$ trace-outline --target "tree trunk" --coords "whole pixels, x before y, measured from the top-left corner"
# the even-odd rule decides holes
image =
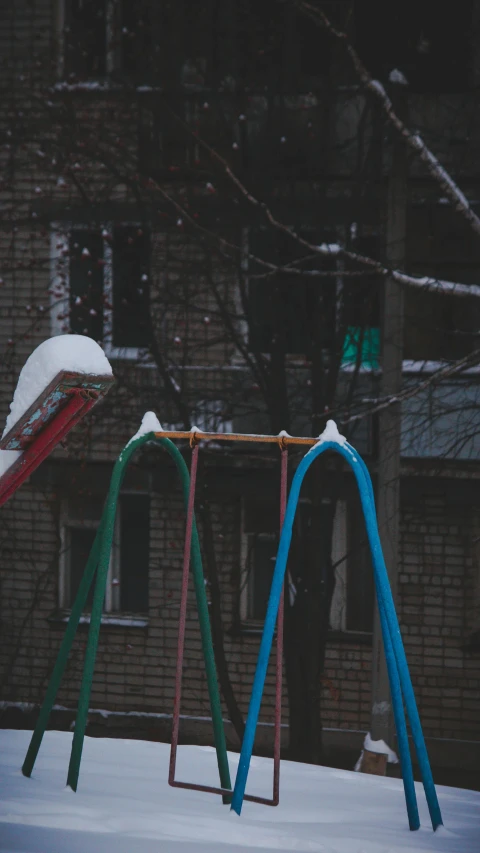
[[[321,679],[324,667],[326,642],[328,633],[330,608],[334,585],[334,578],[331,559],[331,549],[335,503],[322,500],[318,485],[314,485],[310,526],[305,536],[298,537],[298,523],[289,569],[296,590],[287,592],[285,657],[290,716],[290,755],[292,759],[312,763],[320,763],[322,758]],[[318,471],[314,481],[318,484]]]

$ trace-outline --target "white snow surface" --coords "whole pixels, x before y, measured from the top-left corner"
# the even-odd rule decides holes
[[[137,431],[128,442],[125,449],[137,439],[151,432],[162,432],[163,428],[154,412],[148,410],[143,416],[141,424]]]
[[[280,805],[274,808],[246,802],[240,818],[221,802],[220,797],[202,792],[170,788],[167,783],[169,746],[161,743],[127,740],[86,738],[77,794],[65,785],[72,738],[71,733],[47,731],[31,779],[24,778],[20,769],[32,734],[27,731],[0,730],[0,853],[163,853],[246,853],[250,851],[288,851],[298,853],[478,853],[480,834],[480,792],[439,786],[438,791],[445,827],[433,834],[421,783],[416,785],[422,827],[416,832],[409,831],[401,780],[283,761],[281,766]],[[179,747],[176,778],[213,785],[219,784],[215,753],[212,747],[183,746]],[[271,797],[272,760],[253,757],[249,779],[249,792]],[[238,765],[238,754],[228,754],[233,779]]]
[[[112,375],[112,368],[101,347],[91,338],[81,335],[60,335],[48,339],[38,346],[28,358],[20,374],[3,435],[7,434],[41,393],[61,370],[66,370],[84,374]]]
[[[399,760],[396,752],[389,747],[383,739],[373,740],[369,732],[368,731],[364,739],[363,748],[358,760],[355,765],[354,770],[359,772],[361,768],[364,750],[367,750],[374,753],[385,754],[387,755],[387,762],[397,764]]]
[[[363,742],[364,749],[374,753],[387,754],[389,763],[398,763],[399,759],[395,751],[390,748],[383,739],[377,740],[373,740],[369,732],[368,731]]]
[[[128,446],[137,439],[151,432],[162,432],[163,429],[155,413],[151,411],[147,411],[143,416],[141,424],[139,428],[129,441],[127,445]]]
[[[338,430],[336,423],[333,419],[328,420],[325,428],[321,435],[318,438],[319,442],[325,442],[329,441],[334,442],[344,446],[347,440],[345,436],[341,435]]]
[[[13,465],[22,454],[22,451],[8,450],[0,450],[0,477]]]
[[[389,77],[389,82],[399,85],[408,85],[408,81],[403,73],[399,69],[395,68],[390,72]]]

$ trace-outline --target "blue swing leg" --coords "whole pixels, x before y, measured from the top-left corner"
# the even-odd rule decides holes
[[[408,740],[408,736],[399,676],[383,604],[379,602],[380,618],[389,678],[393,710],[397,735],[405,797],[410,830],[414,831],[420,828],[420,822],[413,773],[411,757]]]
[[[240,815],[243,801],[270,652],[291,539],[293,523],[301,485],[306,472],[316,457],[328,449],[338,452],[350,463],[357,480],[372,554],[382,630],[389,667],[389,674],[402,763],[402,769],[410,828],[415,830],[419,825],[413,776],[401,693],[403,693],[422,776],[433,828],[442,824],[442,820],[409,673],[378,533],[370,476],[364,462],[349,445],[325,440],[312,448],[301,461],[292,483],[272,583],[249,708],[231,808]]]
[[[400,680],[392,642],[386,616],[384,603],[381,590],[381,584],[377,582],[377,571],[374,566],[374,576],[377,600],[379,610],[380,622],[387,666],[398,745],[407,812],[410,831],[419,830],[420,823],[407,730]],[[374,498],[372,485],[368,470],[361,459],[360,464],[371,504],[374,508]]]
[[[375,570],[377,586],[381,591],[386,622],[388,626],[403,696],[411,729],[412,736],[419,765],[433,829],[436,830],[443,822],[429,761],[421,724],[405,653],[382,550],[377,525],[371,480],[364,461],[356,453],[355,462],[359,463],[359,468],[352,464],[359,488]],[[384,641],[386,635],[382,625]],[[390,685],[392,680],[389,669]],[[353,449],[346,445],[352,453]]]

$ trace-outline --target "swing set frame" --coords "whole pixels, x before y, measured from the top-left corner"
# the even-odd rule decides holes
[[[366,465],[356,451],[343,439],[294,437],[282,432],[279,436],[204,432],[195,428],[190,431],[149,432],[131,440],[120,454],[115,464],[101,521],[84,572],[22,769],[24,776],[31,775],[92,583],[94,591],[79,699],[67,778],[67,783],[75,792],[77,788],[92,685],[118,500],[126,470],[135,452],[150,442],[166,450],[175,463],[180,477],[186,517],[171,746],[168,781],[171,786],[218,794],[239,815],[245,800],[272,806],[279,803],[284,596],[284,577],[300,489],[306,472],[317,456],[327,450],[340,453],[352,468],[359,489],[372,556],[376,592],[392,697],[409,825],[412,831],[420,826],[405,716],[405,704],[420,768],[433,829],[443,823],[430,766],[378,533],[372,484]],[[232,790],[199,541],[194,509],[199,443],[210,441],[252,442],[276,444],[280,451],[279,546],[235,784]],[[188,589],[190,566],[193,576],[220,783],[217,787],[176,780],[175,775],[178,744]],[[249,795],[245,791],[275,625],[277,629],[276,643],[273,784],[272,798]],[[297,467],[287,501],[288,445],[301,445],[311,448]],[[190,474],[182,454],[171,439],[188,440],[192,453]]]

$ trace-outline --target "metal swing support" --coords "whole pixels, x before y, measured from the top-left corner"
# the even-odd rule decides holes
[[[120,455],[115,465],[103,514],[70,615],[66,630],[22,768],[24,776],[31,775],[56,696],[65,670],[70,652],[91,585],[95,584],[79,699],[67,779],[67,783],[75,792],[77,787],[88,713],[109,563],[118,499],[125,472],[134,453],[147,442],[154,442],[164,448],[173,459],[180,475],[184,502],[188,508],[190,489],[190,480],[187,466],[178,448],[160,433],[151,432],[129,442]],[[190,516],[190,537],[193,574],[206,672],[221,787],[231,796],[231,785],[210,625],[199,541],[193,512]]]
[[[168,783],[174,787],[195,790],[222,795],[224,803],[231,803],[231,791],[223,787],[217,787],[176,780],[175,775],[179,730],[181,692],[185,639],[185,633],[192,526],[194,515],[194,502],[198,454],[198,440],[204,440],[204,436],[215,435],[216,440],[223,435],[194,433],[182,433],[181,437],[189,437],[192,448],[192,455],[184,552],[177,659],[171,747]],[[275,696],[274,732],[273,794],[271,798],[245,794],[243,799],[265,805],[276,806],[279,801],[281,735],[281,708],[282,686],[283,646],[284,598],[282,589],[279,605],[277,623],[276,657],[275,674],[276,679]],[[280,497],[280,532],[282,528],[286,504],[288,465],[288,449],[282,441],[277,438],[281,452]]]
[[[375,585],[391,691],[408,817],[410,829],[415,831],[420,825],[406,723],[404,704],[407,712],[432,824],[434,830],[443,823],[383,555],[378,530],[372,484],[366,465],[357,452],[345,441],[334,441],[303,437],[209,433],[195,430],[152,432],[130,441],[120,455],[115,465],[102,518],[72,610],[39,716],[22,769],[25,776],[31,775],[91,585],[95,585],[85,659],[67,781],[73,790],[77,789],[78,779],[87,719],[118,498],[126,469],[135,451],[148,442],[154,442],[164,448],[174,460],[180,475],[184,502],[187,514],[183,566],[172,739],[168,782],[173,786],[220,794],[236,813],[240,815],[244,799],[268,805],[278,805],[279,797],[284,579],[297,503],[305,474],[315,459],[326,450],[337,452],[349,463],[357,480],[373,562]],[[280,506],[280,540],[234,789],[232,793],[200,548],[194,513],[194,505],[199,441],[223,441],[274,443],[281,449]],[[178,741],[189,571],[190,563],[192,567],[221,787],[206,786],[175,780],[175,772]],[[268,664],[276,624],[277,633],[273,798],[269,799],[246,794],[245,791]],[[311,450],[302,459],[295,473],[287,502],[288,448],[290,444],[310,446]],[[183,457],[170,438],[189,440],[193,452],[190,477]]]
[[[322,440],[304,456],[297,469],[291,485],[277,556],[257,664],[231,807],[237,814],[241,813],[262,696],[277,614],[282,593],[287,560],[292,534],[292,528],[302,483],[308,469],[318,456],[328,450],[338,452],[350,465],[357,480],[373,562],[375,585],[391,691],[409,824],[411,830],[417,830],[420,825],[404,709],[405,704],[424,787],[432,825],[434,831],[443,823],[411,680],[378,532],[372,483],[365,463],[354,449],[346,442]]]

